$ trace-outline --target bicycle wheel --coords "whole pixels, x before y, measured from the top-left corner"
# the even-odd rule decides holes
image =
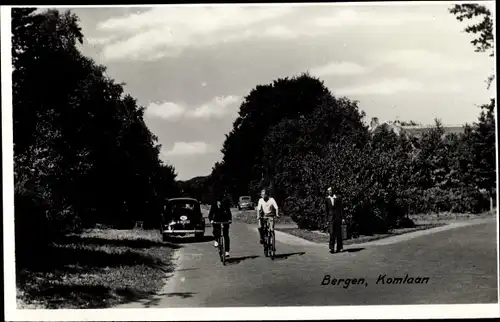
[[[267,257],[268,257],[268,243],[267,232],[267,228],[263,228],[265,229],[264,232],[263,240],[264,256]]]
[[[225,259],[224,244],[224,240],[225,239],[221,238],[219,240],[219,253],[221,262],[225,265]]]
[[[275,236],[274,231],[270,231],[269,238],[270,240],[269,245],[270,243],[269,249],[270,247],[270,256],[273,261],[275,257],[276,248],[275,247]]]
[[[221,244],[220,252],[222,257],[221,259],[222,261],[222,265],[226,265],[226,253],[225,248],[226,248],[224,244],[224,237],[221,237],[221,241],[220,246]]]

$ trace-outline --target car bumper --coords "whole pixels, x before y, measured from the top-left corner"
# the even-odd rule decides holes
[[[202,229],[188,230],[172,230],[166,229],[168,230],[164,230],[161,232],[165,235],[169,235],[184,234],[194,234],[203,233],[206,231]]]

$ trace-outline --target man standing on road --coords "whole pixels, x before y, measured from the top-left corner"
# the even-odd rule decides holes
[[[257,218],[259,226],[258,230],[260,237],[260,243],[262,244],[264,243],[263,220],[268,220],[268,226],[271,231],[274,231],[274,218],[279,218],[278,210],[278,206],[274,198],[270,197],[266,189],[261,190],[261,197],[258,203],[257,208]]]
[[[342,205],[339,198],[333,193],[332,187],[330,187],[326,190],[328,195],[325,201],[325,205],[326,217],[328,224],[328,228],[330,236],[329,245],[330,253],[335,253],[335,241],[337,244],[337,252],[341,252],[343,250],[342,233],[342,226],[343,214]]]
[[[215,237],[214,246],[217,247],[219,246],[218,241],[222,233],[224,238],[224,242],[226,257],[229,257],[230,245],[229,230],[229,226],[232,221],[232,214],[230,208],[230,203],[228,199],[224,194],[220,194],[215,200],[210,209],[208,217],[211,224],[215,222],[228,222],[224,224],[221,233],[221,225],[213,225],[213,236]]]

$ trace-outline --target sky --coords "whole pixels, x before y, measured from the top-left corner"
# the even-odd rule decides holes
[[[486,77],[494,72],[494,60],[485,53],[476,53],[470,43],[472,36],[462,32],[465,26],[448,13],[449,3],[430,4],[361,4],[245,6],[186,6],[90,8],[70,9],[78,15],[86,39],[81,51],[107,67],[107,74],[118,82],[125,82],[125,91],[137,99],[139,104],[146,107],[145,121],[162,146],[160,158],[167,163],[173,164],[180,180],[210,174],[213,164],[223,158],[220,150],[226,134],[231,130],[242,100],[258,84],[267,84],[280,77],[290,77],[306,71],[322,80],[335,96],[346,96],[357,101],[368,118],[377,117],[381,120],[412,120],[429,125],[437,117],[445,124],[462,124],[476,121],[479,113],[478,105],[485,103],[494,95],[493,87],[488,91],[485,83]]]

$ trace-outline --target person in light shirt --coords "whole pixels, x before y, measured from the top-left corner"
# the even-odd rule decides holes
[[[268,226],[271,231],[274,231],[274,219],[279,217],[278,210],[278,206],[274,198],[270,197],[267,190],[264,188],[261,192],[261,197],[258,203],[257,208],[257,217],[259,225],[258,229],[260,237],[260,242],[262,245],[264,241],[263,220],[268,220]]]

